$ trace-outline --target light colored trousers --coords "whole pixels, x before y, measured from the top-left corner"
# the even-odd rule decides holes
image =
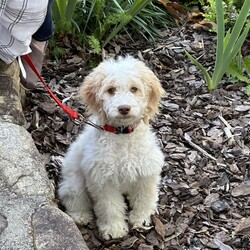
[[[30,51],[29,45],[30,45],[32,35],[36,32],[43,22],[45,18],[47,11],[48,0],[0,0],[0,58],[6,63],[10,63],[18,56],[29,53]]]

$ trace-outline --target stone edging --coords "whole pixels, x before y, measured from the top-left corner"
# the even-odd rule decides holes
[[[30,250],[34,249],[41,250],[63,250],[61,249],[87,250],[88,248],[79,230],[71,218],[59,209],[54,202],[55,198],[53,188],[47,176],[44,164],[31,136],[23,126],[24,123],[20,99],[20,86],[18,74],[19,70],[15,63],[6,69],[0,66],[0,87],[3,91],[0,92],[0,250],[7,250],[13,249],[26,250]]]

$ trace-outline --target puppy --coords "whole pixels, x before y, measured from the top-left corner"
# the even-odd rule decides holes
[[[164,92],[159,81],[152,71],[142,62],[130,56],[120,57],[116,60],[112,59],[104,61],[87,76],[80,90],[80,96],[87,105],[89,112],[93,115],[89,118],[97,125],[102,127],[102,130],[87,125],[83,132],[71,146],[65,157],[62,169],[62,179],[59,186],[59,194],[62,204],[66,207],[66,211],[78,225],[87,224],[92,220],[94,211],[100,232],[104,239],[117,238],[126,235],[128,231],[128,222],[133,227],[140,227],[151,223],[150,215],[157,211],[158,189],[161,170],[164,163],[164,156],[156,142],[156,138],[149,125],[149,119],[157,113],[159,101]],[[131,210],[128,214],[123,194],[127,196]]]

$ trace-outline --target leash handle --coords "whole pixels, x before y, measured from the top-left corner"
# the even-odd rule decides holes
[[[39,79],[43,84],[45,88],[58,105],[63,109],[65,113],[69,115],[73,120],[77,120],[79,119],[79,115],[78,112],[75,111],[70,108],[62,103],[57,97],[50,89],[45,82],[36,68],[33,63],[29,55],[27,54],[25,55],[22,56],[22,57],[27,63],[31,68],[37,76]]]

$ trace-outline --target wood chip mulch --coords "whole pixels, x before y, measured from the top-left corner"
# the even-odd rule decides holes
[[[131,54],[143,60],[159,77],[166,91],[166,95],[161,102],[161,113],[152,121],[152,125],[156,132],[166,157],[166,161],[162,173],[159,201],[159,215],[152,216],[153,228],[148,232],[131,231],[126,238],[106,241],[99,237],[98,232],[94,223],[80,229],[90,250],[101,249],[137,249],[141,250],[162,249],[176,250],[181,249],[220,249],[224,250],[237,249],[250,249],[250,101],[245,92],[245,84],[233,82],[225,77],[218,89],[209,93],[201,73],[189,60],[185,55],[185,49],[195,56],[207,68],[211,70],[214,64],[216,39],[215,35],[209,32],[193,30],[185,27],[181,29],[169,29],[166,33],[163,41],[153,47],[139,42],[132,43],[124,37],[110,44],[104,54],[108,56]],[[75,138],[84,125],[77,126],[59,109],[42,86],[27,95],[25,114],[28,122],[27,127],[45,160],[49,177],[56,187],[58,183],[60,172],[61,161],[69,145]],[[44,77],[53,91],[61,99],[72,97],[66,103],[79,112],[84,113],[85,106],[78,101],[76,93],[85,75],[89,73],[90,68],[86,62],[91,56],[83,58],[83,51],[78,47],[69,45],[65,50],[71,52],[59,63],[48,59],[44,67]],[[242,52],[247,53],[249,39]]]

